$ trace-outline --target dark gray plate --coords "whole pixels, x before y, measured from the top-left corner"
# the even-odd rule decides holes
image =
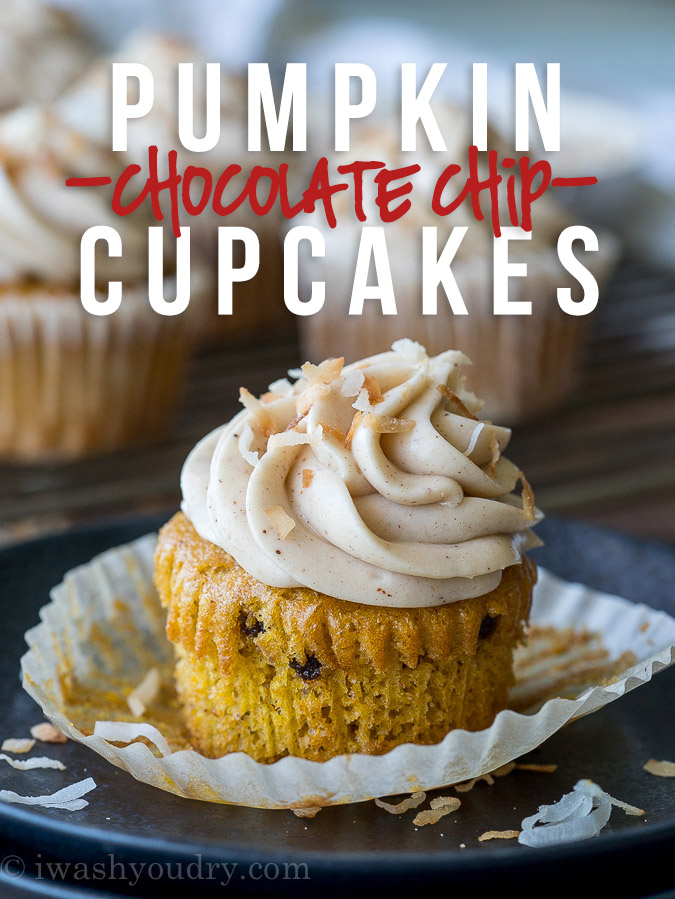
[[[37,794],[51,792],[88,774],[98,783],[86,809],[73,813],[0,804],[0,851],[18,859],[0,866],[0,896],[26,894],[60,896],[102,895],[94,889],[145,895],[222,892],[230,865],[229,893],[270,891],[278,895],[318,890],[328,894],[369,887],[421,890],[440,885],[446,891],[467,887],[474,896],[509,879],[520,895],[550,894],[552,885],[580,887],[589,871],[603,886],[603,896],[644,896],[675,885],[671,856],[675,845],[675,781],[650,776],[641,769],[649,757],[675,759],[674,669],[612,705],[564,729],[530,756],[533,761],[558,763],[556,774],[515,772],[490,787],[482,783],[462,798],[462,809],[434,826],[414,829],[411,814],[393,818],[371,803],[325,809],[313,820],[298,819],[288,811],[271,812],[185,800],[142,784],[76,743],[47,747],[47,754],[62,759],[68,770],[24,773],[0,766],[0,788]],[[36,541],[0,552],[0,605],[4,630],[0,636],[0,705],[3,737],[27,735],[28,727],[42,719],[39,710],[20,687],[18,674],[24,631],[35,623],[51,588],[68,569],[109,547],[132,539],[156,527],[157,521],[147,520],[97,528]],[[675,550],[615,535],[579,523],[548,519],[538,528],[546,543],[536,559],[559,575],[675,613]],[[644,818],[630,818],[617,811],[599,838],[548,850],[531,850],[511,842],[476,842],[484,830],[518,829],[520,821],[540,804],[555,801],[581,777],[591,778],[613,795],[647,810]],[[52,877],[46,863],[54,858],[71,864]],[[12,877],[24,865],[24,875]]]

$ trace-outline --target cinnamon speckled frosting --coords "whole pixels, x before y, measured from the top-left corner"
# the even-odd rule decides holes
[[[67,119],[53,108],[29,105],[17,109],[0,118],[0,282],[13,282],[33,278],[52,284],[77,285],[80,274],[80,243],[83,232],[92,225],[108,225],[117,229],[122,238],[124,250],[123,260],[111,258],[104,252],[97,253],[97,275],[103,281],[122,276],[128,282],[147,279],[147,235],[145,218],[140,224],[137,216],[118,216],[111,211],[107,193],[99,189],[66,187],[68,177],[115,176],[120,166],[112,153],[92,141],[70,125]]]
[[[209,434],[190,453],[182,473],[183,510],[203,538],[227,550],[250,575],[272,587],[306,587],[340,599],[372,605],[403,607],[433,606],[484,595],[498,586],[504,569],[521,561],[523,551],[540,543],[529,527],[541,518],[523,474],[503,455],[511,431],[476,418],[482,404],[465,388],[461,368],[470,361],[456,350],[430,358],[419,344],[402,339],[389,352],[346,366],[337,358],[290,373],[297,381],[277,380],[259,400],[242,388],[241,398],[245,408],[228,423]],[[522,478],[522,497],[514,491]]]

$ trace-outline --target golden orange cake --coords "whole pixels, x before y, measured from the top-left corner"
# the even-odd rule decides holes
[[[277,381],[260,400],[242,390],[243,412],[200,442],[189,456],[182,474],[183,508],[160,532],[156,555],[156,586],[168,612],[167,635],[176,647],[176,685],[194,746],[210,758],[240,750],[265,763],[289,755],[323,761],[341,753],[384,753],[402,743],[437,743],[453,728],[482,729],[504,708],[513,679],[512,656],[527,621],[537,568],[523,553],[538,542],[528,527],[540,517],[522,473],[500,454],[511,432],[476,418],[480,403],[464,386],[462,353],[450,351],[429,359],[420,345],[401,340],[392,351],[345,368],[340,359],[303,367],[296,382]],[[513,491],[522,478],[523,497]]]

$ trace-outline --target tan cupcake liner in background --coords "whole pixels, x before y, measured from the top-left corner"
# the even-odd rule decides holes
[[[122,305],[114,314],[104,317],[87,314],[75,292],[33,286],[14,290],[6,286],[0,295],[0,458],[25,462],[74,458],[93,453],[109,451],[148,440],[163,431],[175,406],[193,335],[180,316],[170,317],[157,314],[148,305],[147,288],[126,289]]]

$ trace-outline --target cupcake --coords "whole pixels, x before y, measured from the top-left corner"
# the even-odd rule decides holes
[[[149,439],[164,429],[177,397],[191,337],[185,323],[187,314],[169,317],[155,313],[148,302],[147,222],[114,215],[102,189],[65,187],[67,177],[115,174],[115,158],[74,130],[51,110],[31,105],[17,109],[0,120],[0,456],[21,461],[73,458],[94,452],[108,451]],[[80,239],[90,225],[110,225],[119,231],[123,246],[123,258],[109,258],[105,252],[97,252],[96,269],[103,291],[109,280],[123,281],[123,296],[120,308],[109,316],[94,316],[84,310],[80,298]],[[170,298],[176,286],[167,278],[165,297]],[[193,293],[198,294],[199,271],[193,277]]]
[[[222,201],[226,204],[232,201],[242,189],[252,168],[257,165],[278,165],[267,152],[251,153],[247,150],[246,103],[246,81],[234,72],[222,69],[220,86],[221,102],[219,141],[213,149],[202,152],[190,152],[181,145],[178,134],[178,65],[189,61],[195,64],[194,93],[195,129],[197,134],[204,134],[205,84],[203,69],[206,61],[192,44],[160,33],[143,31],[133,34],[112,58],[98,61],[64,98],[64,106],[75,106],[88,135],[107,147],[111,146],[110,121],[111,65],[120,62],[141,62],[152,71],[154,86],[153,106],[148,114],[128,122],[126,163],[133,162],[147,169],[148,146],[158,146],[160,176],[166,176],[168,151],[176,150],[179,173],[189,166],[204,168],[211,174],[214,186],[224,170],[233,163],[243,168]],[[180,223],[190,227],[192,256],[215,270],[217,263],[217,230],[219,226],[247,227],[255,231],[260,243],[260,267],[253,279],[233,285],[233,315],[219,315],[215,288],[210,296],[208,313],[202,321],[199,337],[202,343],[231,345],[260,338],[261,333],[272,336],[292,332],[292,317],[280,299],[283,278],[281,233],[284,220],[276,207],[263,217],[256,216],[245,203],[227,218],[216,215],[210,202],[199,215],[191,215],[181,206]],[[195,204],[199,202],[203,181],[195,179],[192,199]],[[235,267],[241,266],[243,258],[234,258]],[[241,246],[235,245],[235,253],[241,253]]]
[[[429,357],[419,344],[401,339],[390,351],[344,367],[342,358],[303,366],[294,384],[283,378],[258,400],[242,388],[243,411],[203,439],[188,456],[182,475],[183,509],[159,532],[155,579],[161,601],[168,611],[167,633],[176,650],[176,685],[194,747],[210,758],[239,750],[264,763],[289,755],[320,761],[342,753],[381,754],[403,743],[436,744],[453,728],[483,729],[505,705],[513,681],[512,656],[526,626],[537,569],[524,552],[539,542],[529,528],[541,517],[523,474],[502,455],[511,432],[476,417],[481,404],[465,387],[461,369],[468,359],[456,350]]]
[[[66,12],[36,0],[0,0],[0,112],[6,111],[28,102],[52,102],[90,64],[95,52],[92,39],[81,30],[73,18]]]
[[[305,216],[302,223],[319,227],[326,241],[325,257],[312,256],[306,251],[300,263],[301,298],[308,298],[313,280],[326,282],[326,301],[320,312],[299,318],[301,349],[305,356],[315,361],[340,352],[350,361],[385,350],[393,340],[407,335],[423,343],[431,352],[440,352],[445,346],[461,346],[477,367],[472,386],[485,400],[487,416],[516,423],[561,404],[579,384],[590,316],[571,316],[562,311],[557,302],[557,288],[570,286],[576,298],[578,285],[558,261],[557,244],[559,233],[573,221],[547,194],[532,204],[532,239],[526,242],[511,242],[509,253],[510,261],[527,263],[527,276],[509,279],[509,300],[531,302],[532,316],[493,315],[493,232],[487,201],[483,201],[484,220],[477,222],[468,200],[447,217],[433,214],[431,200],[436,181],[448,163],[461,164],[464,177],[468,169],[467,148],[472,144],[470,117],[460,109],[448,105],[438,112],[439,125],[448,145],[447,153],[401,152],[390,122],[375,127],[355,124],[351,153],[334,156],[334,166],[348,160],[384,160],[391,169],[418,163],[422,170],[412,177],[411,210],[397,222],[382,224],[368,178],[364,178],[364,209],[368,217],[366,224],[384,227],[398,314],[384,315],[378,300],[366,300],[361,316],[348,315],[362,225],[353,214],[350,190],[334,197],[338,227],[330,230],[321,211]],[[422,315],[422,227],[437,227],[439,255],[454,226],[469,227],[452,262],[452,271],[469,314],[454,315],[441,285],[438,290],[437,315]],[[616,240],[606,233],[600,237],[601,251],[583,253],[583,261],[601,285],[606,281],[617,258]],[[506,180],[499,186],[502,226],[508,226]],[[499,150],[500,158],[513,154],[497,134],[490,132],[490,147]],[[448,203],[460,190],[452,181],[443,200]],[[336,180],[346,180],[335,171]]]

